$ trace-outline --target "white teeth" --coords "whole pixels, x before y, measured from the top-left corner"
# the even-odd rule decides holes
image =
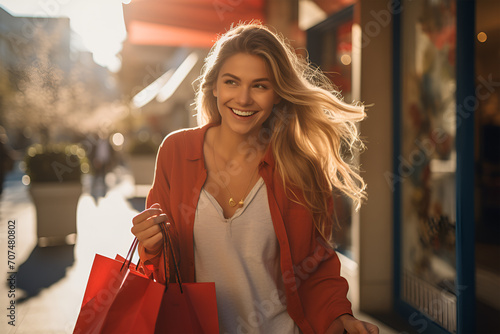
[[[249,116],[250,116],[256,113],[256,111],[242,111],[234,109],[231,110],[237,115],[246,117]]]

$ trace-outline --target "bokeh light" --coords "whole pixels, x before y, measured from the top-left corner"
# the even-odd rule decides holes
[[[22,179],[22,183],[27,186],[29,185],[31,181],[29,176],[27,175],[23,175]]]
[[[120,133],[116,133],[112,135],[112,144],[116,146],[122,146],[124,143],[124,136]]]
[[[351,64],[351,62],[352,60],[350,55],[346,54],[345,54],[341,56],[341,60],[342,64],[347,65]]]
[[[487,34],[484,32],[480,32],[479,34],[478,32],[477,38],[479,42],[484,43],[487,39]]]

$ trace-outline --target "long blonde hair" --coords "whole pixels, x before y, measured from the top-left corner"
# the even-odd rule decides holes
[[[269,141],[275,158],[276,164],[289,198],[306,206],[311,212],[315,226],[325,240],[330,241],[333,224],[331,200],[332,189],[336,188],[352,199],[357,210],[366,195],[365,190],[366,186],[355,167],[346,161],[343,154],[346,148],[352,152],[363,147],[356,125],[365,115],[364,106],[347,104],[322,72],[310,66],[308,62],[297,55],[293,49],[283,38],[260,23],[249,23],[236,26],[220,37],[213,47],[206,59],[199,81],[196,102],[198,122],[200,126],[209,123],[220,123],[221,119],[212,91],[220,69],[225,60],[238,53],[257,55],[263,58],[272,74],[273,88],[282,99],[275,107],[270,117],[264,125],[264,129],[270,131]],[[299,193],[292,189],[300,189]]]

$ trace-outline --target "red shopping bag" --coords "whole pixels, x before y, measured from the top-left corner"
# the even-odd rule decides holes
[[[219,334],[218,317],[215,290],[215,284],[211,282],[209,283],[182,283],[182,294],[180,289],[180,285],[176,283],[170,283],[168,288],[165,292],[161,305],[156,325],[156,333],[207,333]]]
[[[131,264],[131,259],[138,243],[136,238],[125,260],[119,254],[115,260],[96,254],[84,296],[80,313],[75,326],[74,334],[131,333],[198,333],[219,334],[215,287],[215,283],[182,283],[172,249],[168,228],[160,224],[164,240],[164,255],[170,250],[176,273],[177,283],[170,283],[167,287],[150,279],[136,270]],[[166,260],[163,264],[166,273],[167,268]]]
[[[155,333],[161,334],[166,333],[178,333],[189,334],[193,333],[219,334],[218,317],[215,286],[214,282],[200,283],[182,283],[173,250],[172,251],[169,229],[170,223],[165,226],[161,225],[164,242],[164,254],[167,255],[167,248],[169,248],[174,266],[176,278],[178,283],[170,283],[165,291],[157,320]]]
[[[162,284],[153,281],[130,267],[131,262],[117,256],[117,259],[112,259],[96,254],[89,277],[80,312],[74,330],[74,334],[123,333],[154,333],[155,324],[165,288]],[[134,241],[130,252],[132,256],[138,242]]]

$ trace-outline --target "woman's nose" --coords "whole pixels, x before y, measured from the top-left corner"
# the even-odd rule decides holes
[[[252,98],[250,92],[250,90],[243,87],[242,86],[240,90],[239,88],[236,98],[236,102],[239,104],[243,106],[248,105],[252,103]]]

